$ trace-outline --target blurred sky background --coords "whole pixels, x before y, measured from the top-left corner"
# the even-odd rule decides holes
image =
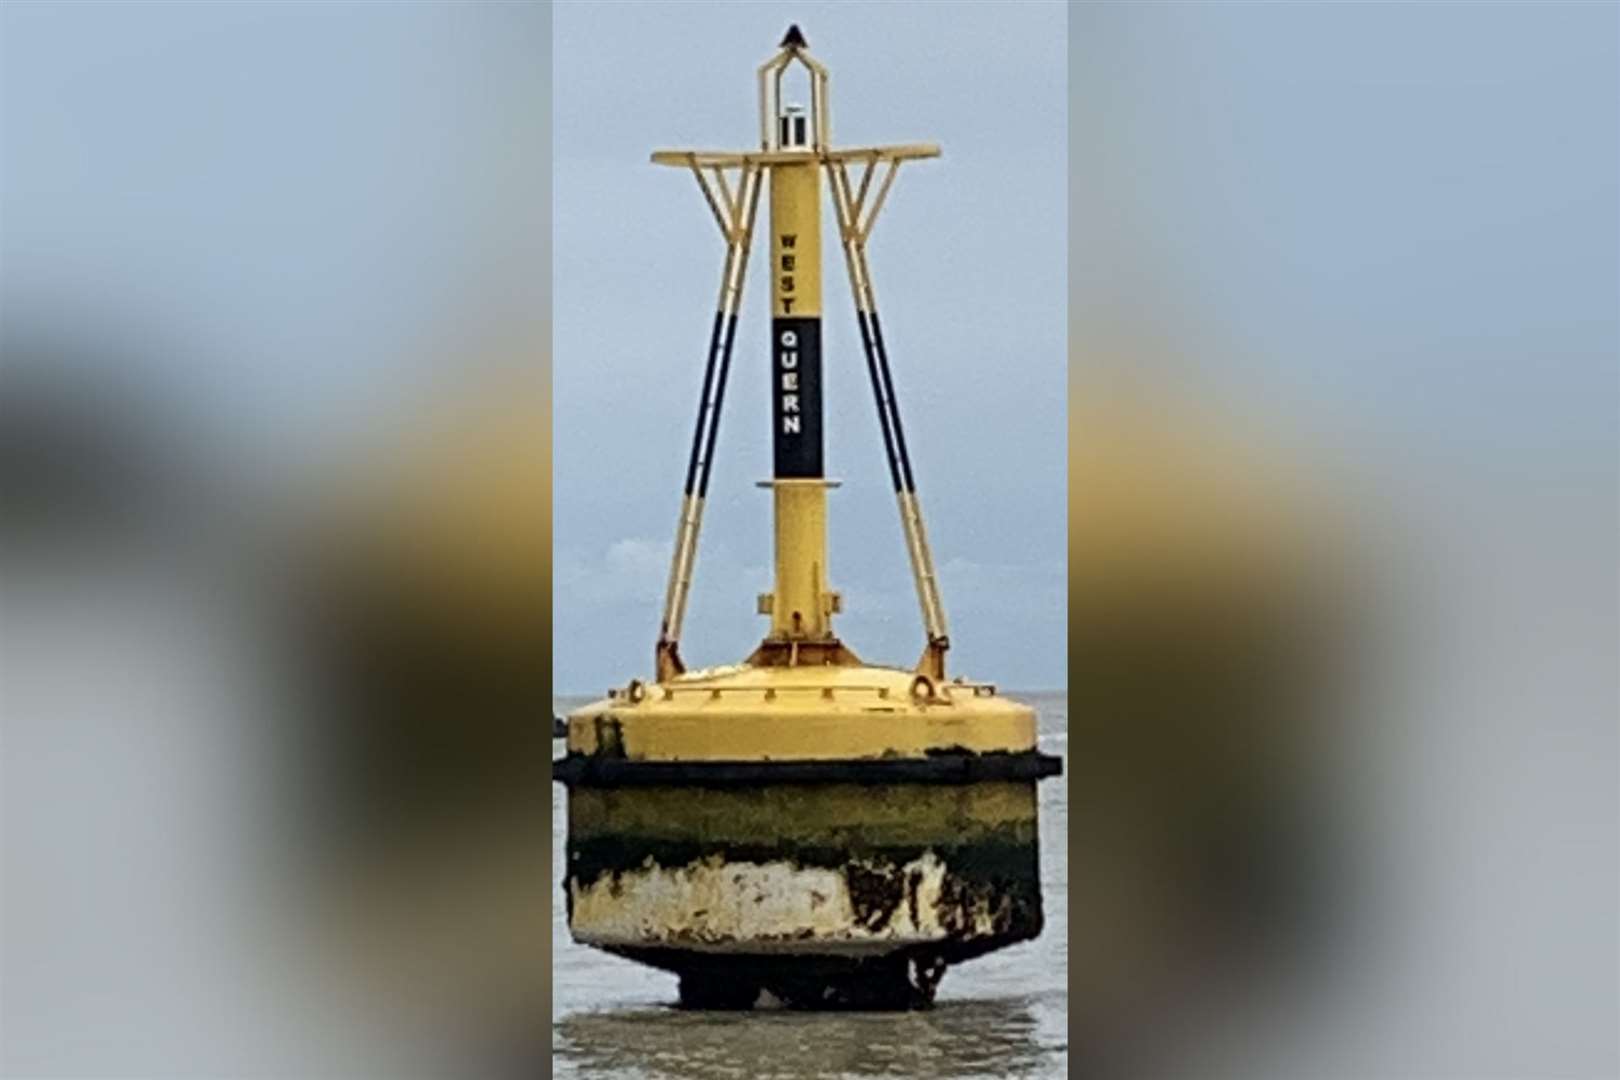
[[[756,71],[795,21],[830,74],[832,140],[839,145],[938,141],[943,158],[903,166],[870,243],[871,264],[903,418],[951,627],[953,672],[1032,690],[1065,684],[1067,119],[1064,5],[565,3],[555,7],[554,664],[558,692],[599,693],[650,671],[725,245],[691,175],[648,163],[654,148],[745,149],[758,143]],[[827,474],[844,482],[829,498],[829,579],[846,601],[836,631],[866,661],[910,666],[924,641],[830,202],[823,208],[823,307]],[[761,271],[768,196],[762,201],[681,653],[690,666],[741,661],[766,632],[754,596],[771,588],[770,495],[753,484],[770,476],[767,279]]]
[[[1227,4],[1080,4],[1070,11],[1072,255],[1069,317],[1077,377],[1121,363],[1176,395],[1192,394],[1246,435],[1310,449],[1293,460],[1317,494],[1349,512],[1354,543],[1380,551],[1346,580],[1380,612],[1341,744],[1327,746],[1349,812],[1365,826],[1363,872],[1334,902],[1365,935],[1331,966],[1332,992],[1259,1009],[1234,1059],[1190,1055],[1187,1075],[1399,1077],[1611,1077],[1620,1072],[1620,677],[1620,7],[1613,4]],[[1073,513],[1085,514],[1086,491],[1073,489]]]
[[[549,341],[549,10],[539,3],[5,3],[0,9],[0,405],[6,459],[0,787],[0,1071],[9,1076],[471,1075],[466,1032],[488,1023],[491,963],[463,982],[431,962],[432,977],[377,976],[362,942],[428,892],[479,908],[478,919],[438,915],[380,952],[402,961],[447,938],[472,948],[488,939],[491,905],[468,871],[433,871],[366,904],[363,935],[315,901],[309,872],[336,823],[308,795],[345,725],[289,754],[294,735],[329,719],[301,689],[269,610],[295,593],[285,541],[311,525],[312,507],[342,488],[362,451],[393,455],[503,365],[543,382]],[[29,424],[66,444],[102,445],[103,490],[54,530],[37,530],[14,506],[77,500],[75,466],[26,447]],[[543,865],[537,884],[506,888],[545,925],[544,811],[521,837]],[[531,506],[544,500],[544,423],[534,439]],[[443,991],[449,999],[401,1022],[404,998]],[[544,982],[544,958],[505,949],[531,982]]]
[[[1308,403],[1310,425],[1326,420],[1395,441],[1400,453],[1421,449],[1519,462],[1545,478],[1543,451],[1566,467],[1611,468],[1616,422],[1617,258],[1615,4],[1414,4],[1399,5],[1085,4],[1072,13],[1070,72],[1075,102],[1073,324],[1082,345],[1104,328],[1128,323],[1156,328],[1187,368],[1205,367],[1280,415]]]
[[[361,428],[398,423],[397,408],[425,386],[466,372],[476,351],[536,330],[537,295],[548,292],[544,199],[535,196],[545,164],[546,10],[521,4],[34,3],[6,3],[1,23],[4,173],[4,327],[13,361],[46,339],[135,407],[165,408],[195,456],[229,469],[322,460]]]

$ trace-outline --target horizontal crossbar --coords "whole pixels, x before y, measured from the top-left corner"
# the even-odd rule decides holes
[[[793,164],[810,157],[822,162],[887,161],[925,159],[941,156],[941,148],[936,144],[923,143],[872,147],[841,148],[818,152],[802,150],[741,152],[693,150],[663,150],[654,152],[650,157],[654,164],[680,167],[721,168],[755,165]]]

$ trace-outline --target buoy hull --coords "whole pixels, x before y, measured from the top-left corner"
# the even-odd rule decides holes
[[[783,1004],[843,1004],[862,997],[862,986],[897,1005],[925,1004],[933,995],[925,973],[1038,935],[1042,927],[1034,780],[965,783],[799,783],[770,786],[571,787],[566,901],[574,939],[674,972],[695,985],[721,979],[757,988]]]
[[[683,1002],[698,1007],[916,1008],[929,1004],[946,967],[1040,935],[1043,924],[1037,821],[1037,783],[1062,771],[1059,760],[1036,750],[1034,712],[980,684],[928,685],[912,671],[843,664],[788,668],[748,665],[689,674],[656,686],[630,686],[569,715],[567,755],[553,763],[554,779],[568,787],[566,906],[573,940],[677,974]]]

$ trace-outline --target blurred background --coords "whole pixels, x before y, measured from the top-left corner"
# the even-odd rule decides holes
[[[1620,1075],[1620,699],[1617,530],[1620,451],[1620,10],[1611,4],[1415,4],[1402,5],[1094,4],[1070,11],[1070,889],[1073,1052],[1083,1061],[1153,1076],[1600,1078]]]
[[[547,790],[549,679],[549,10],[541,4],[17,3],[0,6],[0,543],[4,635],[0,762],[0,1071],[9,1076],[468,1075],[542,1059],[544,1038],[526,1018],[546,1012]]]
[[[1068,488],[1069,1050],[1091,1075],[1592,1078],[1620,1075],[1620,102],[1620,9],[1608,4],[1089,5],[1068,12],[1068,477],[1042,458],[1060,411],[1006,434],[1018,481]],[[551,699],[551,239],[551,10],[539,4],[11,3],[0,7],[0,1072],[13,1076],[537,1074],[545,1048],[550,873],[541,729]],[[558,579],[621,614],[632,668],[649,660],[657,596],[644,623],[614,593],[646,553],[558,535]],[[992,40],[953,53],[934,43],[944,7],[903,6],[845,49],[939,57],[946,73],[1018,67]],[[841,138],[939,137],[956,156],[997,130],[965,129],[945,86],[910,111],[836,119]],[[660,183],[672,252],[715,241],[688,186],[641,163],[648,138],[624,136],[624,183]],[[665,104],[646,89],[651,141],[682,144],[749,127],[746,86],[726,116]],[[933,531],[985,539],[944,468],[923,474]],[[644,1069],[665,1043],[586,1023],[617,1068]],[[947,1020],[911,1026],[961,1074],[997,1075],[1004,1059],[948,1056],[960,1033]],[[886,228],[920,212],[950,158],[903,177]],[[962,308],[960,334],[1021,332],[1028,320]],[[1034,687],[1056,658],[1022,673],[981,652],[971,670]],[[648,509],[662,543],[676,502],[654,469]],[[885,306],[902,317],[903,274],[875,247]],[[1010,541],[1039,573],[1057,525]],[[581,378],[569,409],[634,404]],[[764,50],[792,18],[812,19],[786,4],[759,14]],[[908,420],[956,406],[901,387]],[[900,618],[862,627],[880,645],[913,640]],[[693,633],[711,585],[719,547],[704,548]],[[733,1045],[711,1038],[688,1072],[713,1071]],[[1020,625],[1014,609],[977,613],[1002,639]],[[1000,1009],[1013,1046],[1028,1048],[1027,1015]],[[559,641],[583,691],[606,685]],[[603,247],[598,289],[613,284],[617,236]],[[739,395],[724,440],[745,455]],[[670,395],[683,431],[696,384]],[[1006,388],[992,376],[969,388],[993,403]],[[1064,303],[1042,281],[1030,312]],[[697,273],[698,321],[714,286]],[[939,223],[913,216],[921,245]]]

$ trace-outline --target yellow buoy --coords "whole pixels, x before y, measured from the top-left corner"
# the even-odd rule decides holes
[[[947,966],[1038,935],[1042,928],[1036,822],[1036,783],[1060,771],[1059,759],[1037,752],[1034,710],[997,695],[994,686],[946,677],[947,632],[865,248],[901,163],[939,156],[931,144],[834,149],[828,133],[827,74],[795,26],[759,72],[760,150],[738,152],[660,151],[653,162],[685,168],[696,177],[728,245],[651,681],[634,680],[567,718],[567,752],[553,772],[570,790],[566,906],[574,940],[677,973],[683,1002],[691,1006],[908,1007],[928,1004]],[[823,463],[821,217],[823,175],[829,186],[922,617],[925,649],[913,669],[866,665],[833,632],[842,601],[830,585],[826,538],[828,480]],[[760,196],[769,186],[773,478],[775,581],[758,603],[770,626],[760,646],[740,665],[688,672],[678,649]],[[783,77],[796,64],[809,75],[807,106],[782,102]]]

